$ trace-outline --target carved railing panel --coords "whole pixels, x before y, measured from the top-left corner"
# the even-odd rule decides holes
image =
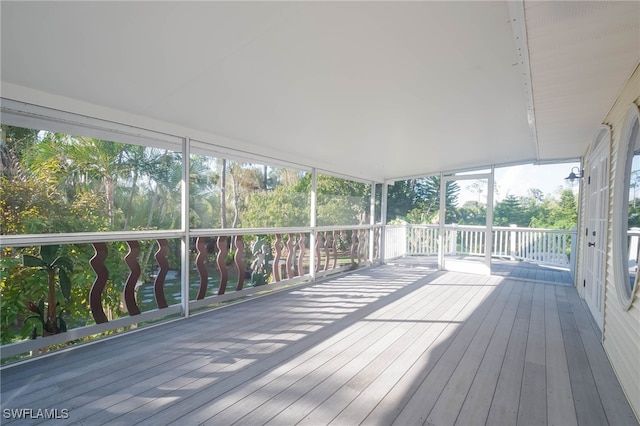
[[[90,290],[89,299],[91,311],[96,324],[107,323],[108,319],[104,311],[102,304],[102,293],[105,287],[109,277],[109,272],[104,263],[108,254],[107,244],[102,242],[92,244],[95,252],[94,256],[90,259],[90,264],[96,275],[94,282]]]
[[[319,231],[316,235],[315,246],[315,270],[316,272],[320,271],[322,262],[321,255],[321,247],[324,246],[323,237],[323,233]]]
[[[159,270],[154,283],[154,292],[157,305],[159,309],[168,307],[164,292],[164,285],[167,273],[169,269],[169,264],[167,259],[168,247],[168,241],[165,239],[158,239],[157,242],[158,246],[158,250],[155,254],[155,258],[159,266]]]
[[[220,283],[218,292],[218,296],[219,295],[225,294],[228,277],[228,272],[226,264],[226,257],[228,253],[227,244],[227,237],[223,236],[219,236],[217,240],[218,255],[217,256],[217,265],[219,270],[220,276]]]
[[[298,257],[298,276],[303,276],[304,274],[304,256],[306,247],[305,246],[305,234],[301,233],[299,234],[298,249],[299,250]]]
[[[138,259],[140,252],[140,246],[138,241],[133,240],[126,242],[130,250],[124,258],[124,260],[130,271],[126,281],[123,293],[124,293],[125,306],[129,315],[140,315],[140,310],[136,302],[135,291],[136,286],[141,274],[141,268]]]
[[[325,256],[324,266],[323,270],[325,270],[325,271],[329,269],[330,257],[331,238],[331,234],[327,231],[326,231],[322,234],[324,234],[324,246],[323,244]]]
[[[243,262],[244,252],[244,243],[242,235],[237,235],[234,240],[236,250],[234,260],[238,273],[237,285],[236,286],[236,291],[242,290],[244,282],[244,266]]]
[[[338,235],[335,230],[334,232],[333,230],[333,269],[336,269],[338,266],[338,243],[339,245]],[[344,242],[347,237],[347,233],[344,231],[340,231],[340,239]]]
[[[282,238],[281,234],[275,234],[274,251],[275,253],[273,261],[272,270],[273,277],[275,282],[281,281],[280,270],[280,262],[282,251]]]
[[[197,254],[195,262],[196,267],[198,271],[200,279],[199,290],[195,300],[200,300],[205,298],[208,284],[208,273],[205,265],[205,261],[208,255],[207,244],[208,238],[204,237],[198,237],[196,240],[196,248]]]
[[[294,270],[293,266],[294,258],[294,250],[295,238],[294,234],[289,233],[287,241],[287,246],[288,254],[287,252],[286,264],[287,278],[290,279],[294,278]]]
[[[356,263],[355,261],[356,257],[357,243],[356,231],[351,231],[350,234],[350,250],[349,250],[351,262],[352,265]]]

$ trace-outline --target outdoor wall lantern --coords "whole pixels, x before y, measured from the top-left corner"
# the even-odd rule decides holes
[[[572,185],[573,184],[575,180],[580,179],[583,177],[584,171],[582,170],[578,167],[573,167],[571,170],[570,174],[565,179],[569,181]]]

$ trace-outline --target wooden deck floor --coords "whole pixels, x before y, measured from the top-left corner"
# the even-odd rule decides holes
[[[387,265],[280,292],[182,320],[117,337],[1,370],[2,409],[68,409],[69,419],[49,421],[53,424],[132,424],[291,425],[295,424],[378,425],[449,424],[472,425],[573,425],[638,425],[573,287],[467,274],[425,271],[421,269]],[[13,421],[3,418],[3,424],[37,424],[43,420]]]

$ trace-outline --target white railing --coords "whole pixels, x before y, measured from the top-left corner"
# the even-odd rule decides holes
[[[572,243],[575,243],[576,230],[563,230],[532,228],[512,227],[493,227],[492,238],[492,256],[520,260],[536,262],[554,265],[571,266]],[[389,259],[405,255],[438,255],[439,225],[397,225],[386,227],[385,258]],[[485,227],[479,226],[445,225],[444,255],[485,256]],[[403,235],[407,235],[405,241],[400,240]]]
[[[390,259],[401,257],[411,253],[408,250],[408,227],[404,225],[397,226],[393,225],[385,226],[384,252],[385,258]]]
[[[571,260],[572,244],[575,240],[576,230],[562,230],[531,228],[505,227],[496,227],[494,230],[494,255],[514,259],[531,261],[555,265],[561,265],[566,266],[571,264]]]
[[[92,245],[95,252],[94,258],[83,260],[92,267],[96,278],[85,297],[89,302],[89,315],[93,318],[67,318],[68,330],[44,337],[2,345],[2,358],[10,357],[98,334],[176,315],[187,317],[190,311],[267,290],[274,290],[297,283],[313,281],[317,278],[379,263],[380,225],[354,225],[348,226],[242,229],[191,229],[188,239],[183,231],[143,231],[2,236],[0,247],[10,253],[2,261],[21,257],[20,249],[48,245]],[[111,278],[105,260],[110,252],[119,258],[122,254],[108,247],[108,243],[127,244],[129,253],[123,260],[130,270],[126,283],[116,274]],[[142,282],[141,271],[145,271],[142,252],[157,244],[158,250],[149,266],[154,270],[153,283]],[[106,287],[114,287],[121,296],[122,312],[114,312],[106,303]],[[166,256],[170,247],[181,247],[180,258],[171,265]],[[254,247],[259,235],[262,239],[261,247]]]

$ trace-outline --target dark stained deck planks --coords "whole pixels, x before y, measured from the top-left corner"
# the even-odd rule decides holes
[[[430,271],[417,267],[385,265],[267,295],[186,319],[159,325],[1,370],[2,408],[69,409],[69,419],[43,423],[60,424],[199,424],[343,425],[434,424],[439,425],[548,424],[637,424],[575,290],[570,286],[501,277]],[[3,424],[39,424],[43,420],[15,421],[3,418]]]

